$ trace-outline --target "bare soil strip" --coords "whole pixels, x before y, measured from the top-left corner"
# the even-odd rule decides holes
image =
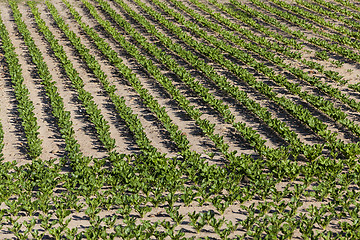
[[[328,143],[317,133],[286,110],[218,63],[191,47],[139,7],[135,0],[124,0],[136,13],[143,16],[163,34],[214,68],[216,72],[244,92],[297,134],[301,142],[313,146],[319,145],[320,152],[312,159],[312,148],[298,157],[295,149],[279,148],[290,145],[286,139],[217,85],[208,77],[162,43],[121,8],[115,1],[104,0],[149,42],[157,46],[183,67],[217,99],[223,100],[235,117],[235,122],[241,122],[255,130],[266,143],[262,155],[230,124],[164,64],[157,59],[101,9],[98,0],[90,0],[102,18],[106,20],[160,70],[196,109],[200,110],[203,118],[215,125],[214,134],[218,134],[229,147],[228,152],[237,151],[236,157],[224,154],[177,102],[144,67],[104,30],[92,16],[81,1],[69,0],[84,21],[104,39],[132,71],[187,138],[191,147],[187,157],[181,156],[169,133],[156,116],[147,106],[125,78],[98,49],[92,40],[80,27],[64,3],[59,0],[51,1],[71,31],[74,31],[98,62],[110,81],[117,89],[116,94],[124,98],[126,103],[138,117],[151,144],[168,158],[152,155],[144,156],[129,128],[121,118],[99,81],[55,22],[47,6],[41,2],[36,5],[41,15],[83,80],[85,90],[90,93],[110,127],[110,135],[115,141],[115,152],[108,153],[98,138],[97,133],[65,72],[44,37],[40,34],[29,6],[19,2],[20,12],[53,77],[66,109],[70,112],[76,137],[83,155],[94,158],[82,166],[84,158],[75,159],[81,168],[53,165],[49,159],[60,158],[67,159],[62,138],[51,112],[50,105],[25,45],[16,28],[8,3],[1,3],[1,16],[8,30],[23,70],[24,79],[34,105],[44,149],[39,162],[31,162],[23,145],[26,141],[17,111],[17,107],[6,63],[0,51],[0,120],[4,129],[4,154],[5,162],[14,160],[25,168],[9,169],[1,163],[0,200],[0,238],[17,238],[31,228],[25,239],[34,239],[36,234],[43,233],[42,239],[55,239],[57,235],[69,239],[72,231],[77,231],[79,238],[100,239],[101,233],[118,239],[150,233],[148,239],[177,239],[174,234],[191,239],[226,239],[279,238],[291,231],[290,239],[337,237],[354,237],[359,228],[355,219],[359,208],[359,175],[358,158],[360,137],[312,105],[228,53],[222,52],[226,59],[249,71],[256,79],[273,87],[273,91],[307,109],[333,132],[338,133],[336,139],[344,142],[344,146]],[[302,58],[314,61],[344,76],[350,82],[342,85],[311,69],[299,61],[269,49],[290,64],[319,78],[359,102],[360,94],[351,89],[348,84],[360,82],[359,64],[331,52],[328,60],[321,60],[314,54],[324,49],[306,41],[302,50]],[[360,113],[348,106],[343,102],[328,95],[252,51],[243,49],[226,40],[217,33],[200,24],[200,29],[231,46],[247,53],[279,74],[283,74],[291,83],[298,83],[306,92],[322,97],[343,111],[356,124],[360,124]],[[143,0],[144,3],[173,23],[198,42],[211,46],[206,40],[194,34],[150,0]],[[303,31],[307,37],[315,37],[329,41],[329,39],[298,26],[262,9],[249,1],[241,0],[247,5],[278,20],[293,30]],[[241,22],[205,0],[200,0],[216,12],[273,43],[277,40]],[[182,0],[184,4],[210,21],[230,30],[192,3]],[[196,22],[195,18],[168,1],[163,1],[188,21]],[[260,24],[288,38],[294,37],[259,19],[253,18]],[[334,60],[344,61],[343,67],[334,67]],[[47,221],[54,223],[53,230],[44,226]],[[337,20],[323,16],[327,20],[342,26]],[[291,12],[275,4],[264,2],[287,12]],[[332,29],[324,28],[324,32],[335,33]],[[198,152],[200,159],[189,155]],[[231,6],[228,0],[218,2]],[[258,43],[243,37],[246,42]],[[283,155],[271,155],[272,151]],[[30,226],[32,217],[36,221]]]

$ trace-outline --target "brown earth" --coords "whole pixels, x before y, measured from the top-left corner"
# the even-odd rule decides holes
[[[198,152],[212,164],[224,165],[226,161],[224,156],[186,113],[145,69],[105,32],[84,8],[81,1],[69,1],[81,15],[83,21],[98,32],[120,56],[125,64],[135,73],[141,82],[165,109],[172,120],[187,137],[191,146],[191,150]],[[30,96],[35,108],[34,112],[38,120],[39,136],[43,141],[41,159],[47,160],[66,156],[63,140],[51,111],[50,105],[27,48],[16,27],[10,7],[5,3],[1,3],[1,17],[10,35],[21,65],[26,87],[30,90]],[[70,112],[76,138],[84,155],[99,158],[107,157],[107,153],[98,138],[94,126],[86,115],[84,108],[77,99],[77,94],[59,62],[54,55],[48,43],[38,30],[34,19],[28,6],[20,2],[19,8],[25,22],[36,44],[43,55],[60,94],[64,101],[65,109]],[[158,150],[170,157],[178,157],[178,151],[169,134],[156,117],[143,102],[138,94],[111,63],[106,59],[91,40],[81,29],[62,2],[53,0],[52,2],[70,28],[95,57],[110,80],[117,88],[117,94],[123,97],[128,105],[138,117],[144,127],[147,136]],[[116,151],[127,154],[141,153],[130,131],[118,114],[102,86],[80,57],[70,42],[57,26],[45,4],[40,2],[38,6],[41,16],[65,50],[69,58],[85,83],[85,89],[92,94],[93,98],[110,127],[111,136],[116,142]],[[286,142],[283,138],[260,119],[214,84],[203,74],[194,69],[191,65],[174,53],[167,49],[154,37],[133,20],[115,3],[109,1],[111,6],[151,42],[158,45],[177,60],[180,65],[184,67],[218,99],[223,100],[235,117],[236,122],[243,122],[257,131],[263,139],[267,140],[266,145],[272,148],[283,146]],[[285,122],[290,129],[297,133],[302,142],[309,145],[325,142],[316,133],[281,107],[260,93],[219,64],[191,48],[146,14],[131,0],[124,1],[135,11],[143,15],[161,32],[197,55],[214,68],[219,75],[225,76],[235,85],[247,93],[249,97],[268,109],[273,116]],[[10,79],[2,51],[0,66],[1,81],[0,86],[0,119],[4,129],[4,161],[16,161],[19,166],[32,162],[26,152],[26,138],[23,132]],[[238,132],[175,75],[142,48],[139,48],[142,54],[152,60],[190,102],[194,106],[203,112],[203,116],[216,126],[215,133],[223,136],[225,142],[230,146],[229,151],[233,150],[259,158],[259,154],[244,140]],[[310,59],[323,65],[326,70],[334,70],[349,81],[343,86],[327,78],[323,74],[311,70],[303,64],[278,53],[286,62],[313,74],[359,102],[360,95],[347,86],[359,82],[360,74],[359,64],[331,53],[328,61],[316,59],[315,54],[320,49],[312,44],[306,42],[301,52],[304,59]],[[360,141],[358,136],[299,97],[294,95],[265,76],[238,60],[234,60],[258,79],[274,87],[274,91],[309,109],[313,115],[322,120],[332,132],[338,133],[338,138],[347,143]],[[208,224],[198,234],[189,223],[190,219],[186,213],[210,211],[218,212],[209,201],[201,206],[195,201],[187,208],[180,200],[175,205],[180,207],[179,212],[186,215],[183,221],[175,230],[185,232],[185,237],[206,238],[220,238]],[[299,79],[254,53],[249,52],[257,61],[265,63],[279,74],[286,74],[290,81],[301,85],[303,90],[323,97],[345,112],[354,123],[360,124],[359,113],[337,100],[321,92],[313,86]],[[223,215],[216,214],[216,219],[223,218],[234,223],[244,220],[247,216],[241,205],[249,206],[253,203],[264,202],[259,198],[255,198],[242,204],[237,202],[227,208]],[[69,228],[79,228],[79,233],[91,225],[83,207],[79,212],[72,211]],[[141,219],[153,222],[160,220],[171,220],[165,209],[165,205],[154,208]],[[310,205],[318,206],[331,201],[330,197],[321,202],[314,198],[302,196],[303,206],[298,209],[298,213],[305,212]],[[209,3],[209,7],[260,36],[273,39],[235,19]],[[3,218],[4,227],[0,230],[0,239],[16,238],[10,230],[11,224]],[[274,16],[295,30],[305,31],[306,36],[324,38]],[[98,12],[123,34],[129,42],[135,41],[128,35],[105,14]],[[183,3],[215,23],[219,22],[204,13],[190,2]],[[326,230],[336,232],[341,232],[337,219]],[[99,215],[103,217],[116,214],[117,209],[107,210],[103,209]],[[191,16],[168,3],[170,7],[181,13],[187,20],[195,21]],[[233,238],[246,232],[240,225],[235,232],[229,236]],[[330,62],[339,59],[344,62],[342,67],[337,68]],[[283,181],[276,188],[281,189],[287,185],[293,186],[294,182]],[[293,238],[302,239],[300,231],[296,230]],[[140,225],[140,218],[136,212],[132,210],[132,214]],[[270,25],[271,28],[289,38],[289,35]],[[201,27],[208,33],[223,38],[207,28]],[[34,228],[43,231],[39,220]],[[32,217],[22,216],[19,221],[27,221]],[[207,42],[197,36],[192,36],[199,42]],[[214,158],[210,159],[206,153],[214,153]],[[149,0],[146,4],[158,10]],[[116,224],[123,223],[120,216]],[[46,239],[53,238],[47,232]],[[167,19],[174,20],[163,12]],[[228,5],[229,1],[218,1]],[[256,19],[260,23],[266,25],[262,20]],[[227,58],[233,60],[231,56],[224,54]],[[254,8],[253,4],[242,0]],[[189,29],[183,29],[190,35]],[[2,203],[3,208],[8,208]]]

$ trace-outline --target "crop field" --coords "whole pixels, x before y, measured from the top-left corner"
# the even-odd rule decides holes
[[[360,239],[360,30],[360,0],[224,0],[54,0],[50,1],[0,1],[0,239],[274,239]]]

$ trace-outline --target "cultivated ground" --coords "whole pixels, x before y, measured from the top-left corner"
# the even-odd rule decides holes
[[[81,239],[150,239],[208,238],[212,239],[341,238],[356,239],[358,235],[359,190],[358,163],[360,128],[360,78],[359,57],[360,1],[286,1],[289,5],[276,1],[194,1],[134,1],[54,1],[32,4],[21,1],[11,6],[6,2],[1,2],[1,17],[21,66],[21,71],[39,128],[37,138],[41,140],[41,154],[35,157],[29,154],[29,136],[25,129],[20,105],[8,59],[5,37],[0,38],[0,116],[3,132],[1,179],[1,222],[0,239]],[[79,152],[70,150],[60,119],[55,116],[53,103],[43,77],[50,76],[63,103],[63,109],[68,112],[74,134],[69,134],[79,146]],[[42,75],[14,14],[16,4],[22,20],[48,68],[48,73]],[[131,128],[136,122],[128,122],[121,114],[113,95],[121,96],[144,128]],[[63,50],[56,49],[39,25],[39,18],[43,21]],[[73,32],[87,51],[78,51],[63,29]],[[99,115],[87,105],[88,99],[78,98],[85,90],[99,109]],[[116,89],[111,95],[97,74],[101,71],[106,75],[106,81]],[[79,89],[69,71],[71,67],[84,83]],[[93,35],[100,37],[109,48],[103,53]],[[155,28],[147,30],[136,18],[136,14]],[[130,70],[140,84],[136,85],[125,73],[126,69]],[[107,139],[113,139],[113,147],[107,147],[102,134],[103,128]],[[164,124],[166,113],[177,130],[172,132],[170,124]],[[143,143],[136,131],[143,133],[152,144]],[[213,125],[213,131],[206,131],[205,119]],[[184,146],[177,142],[180,138],[188,141]],[[55,11],[65,24],[61,25],[55,15]],[[197,109],[201,116],[191,113],[191,109]],[[83,26],[94,31],[91,37]],[[68,62],[64,63],[59,56],[67,56]],[[108,59],[108,52],[118,57]],[[94,71],[95,61],[101,69]],[[260,3],[273,7],[266,10]],[[159,155],[150,151],[152,145]],[[311,10],[307,3],[318,7]],[[136,32],[144,37],[140,42]],[[222,85],[224,81],[234,88]],[[87,61],[86,54],[94,57]],[[164,79],[171,81],[170,88]],[[143,99],[151,95],[153,100]],[[327,3],[338,8],[333,10]],[[233,118],[227,121],[226,114]]]

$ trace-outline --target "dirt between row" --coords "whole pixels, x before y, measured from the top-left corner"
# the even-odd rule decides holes
[[[167,92],[164,88],[95,21],[80,1],[69,1],[82,16],[82,20],[95,30],[118,54],[126,65],[134,72],[144,86],[165,109],[172,120],[187,137],[191,146],[191,150],[199,153],[212,164],[224,165],[228,162],[215,145]],[[21,65],[24,82],[30,93],[29,97],[34,105],[39,127],[39,136],[42,140],[43,152],[39,158],[46,160],[65,157],[65,144],[51,110],[50,103],[28,50],[16,27],[10,7],[6,2],[1,2],[1,17],[8,31]],[[60,95],[63,99],[65,109],[70,112],[76,139],[84,155],[103,159],[108,153],[97,137],[95,126],[90,121],[68,77],[44,37],[39,31],[29,7],[20,1],[19,9],[35,43],[43,55]],[[98,62],[110,81],[117,89],[116,94],[123,97],[128,105],[138,117],[154,147],[169,157],[179,157],[178,149],[166,129],[141,99],[139,95],[122,75],[96,47],[93,42],[80,27],[62,2],[58,0],[51,0],[70,29],[74,31]],[[109,123],[111,136],[116,142],[116,151],[126,154],[139,154],[141,151],[125,122],[117,113],[113,104],[104,89],[70,42],[57,26],[44,2],[39,2],[38,6],[41,16],[62,46],[84,82],[85,90],[91,93],[105,120]],[[206,75],[195,69],[186,61],[168,49],[134,20],[114,2],[108,1],[110,5],[149,41],[157,45],[172,57],[216,97],[228,105],[237,122],[243,122],[257,131],[269,147],[276,148],[287,144],[285,140],[258,117],[212,82]],[[224,76],[232,83],[247,93],[249,97],[268,109],[273,116],[285,122],[287,126],[297,134],[302,142],[310,145],[325,142],[314,131],[224,67],[190,47],[142,10],[131,0],[124,1],[136,12],[142,15],[162,33],[212,66],[220,76]],[[17,108],[17,103],[3,52],[0,50],[0,120],[4,130],[4,147],[3,152],[5,161],[16,161],[19,166],[32,162],[26,151],[26,139]],[[177,76],[145,50],[106,14],[98,8],[100,15],[119,31],[125,38],[139,48],[141,54],[152,60],[164,75],[168,77],[193,106],[202,111],[205,118],[215,125],[215,133],[220,135],[229,146],[229,150],[259,158],[259,155],[230,124],[226,123],[221,115],[208,105]],[[245,68],[259,80],[273,86],[275,91],[303,106],[327,125],[329,130],[338,133],[338,138],[347,143],[359,141],[359,137],[299,97],[294,95],[265,76],[228,54],[223,54],[226,58]],[[340,73],[349,83],[359,83],[360,73],[359,64],[332,53],[328,62],[314,57],[319,48],[306,41],[302,50],[303,57],[324,65],[326,70],[333,70]],[[180,207],[179,212],[186,215],[183,221],[174,231],[185,231],[185,237],[220,239],[209,225],[197,233],[190,224],[190,219],[187,214],[192,212],[217,211],[215,207],[208,202],[201,206],[195,201],[187,207],[180,200],[174,205]],[[307,91],[332,102],[348,115],[349,119],[360,125],[359,113],[337,100],[320,91],[313,86],[297,78],[259,55],[240,48],[259,61],[266,64],[278,74],[285,74],[291,82],[298,83]],[[154,208],[141,219],[136,212],[132,211],[131,215],[137,217],[137,224],[141,224],[140,220],[155,222],[159,220],[172,220],[165,210],[166,204]],[[224,217],[225,221],[240,222],[247,218],[247,212],[242,210],[239,203],[235,202],[222,215],[216,214],[217,219]],[[91,225],[83,207],[79,212],[71,211],[69,228],[77,228],[81,232]],[[320,73],[314,71],[313,75],[339,89],[359,102],[360,95],[346,85],[342,85],[330,80]],[[274,39],[234,18],[206,1],[201,0],[212,9],[259,36],[275,41]],[[304,213],[311,204],[318,207],[322,204],[330,202],[330,197],[321,202],[313,198],[302,197],[303,205],[297,210]],[[0,239],[16,239],[14,233],[8,230],[12,225],[4,220],[0,234]],[[294,29],[304,31],[308,37],[323,37],[298,27],[272,14],[266,13]],[[308,67],[277,52],[276,54],[287,62],[308,72],[313,72]],[[187,6],[215,23],[220,24],[189,1],[181,1]],[[103,209],[99,214],[100,217],[118,215],[117,224],[123,223],[116,209],[108,210]],[[196,22],[194,18],[185,12],[174,7],[172,3],[164,1],[188,20]],[[209,29],[200,24],[201,29],[233,46],[237,47]],[[206,41],[195,35],[175,21],[174,23],[198,41],[206,43]],[[144,1],[147,5],[153,7],[169,20],[175,20],[149,1]],[[342,231],[334,220],[326,230],[334,232]],[[286,33],[258,19],[258,23],[265,25],[287,37],[291,37]],[[242,204],[249,207],[252,203],[263,203],[261,199],[255,198]],[[296,182],[283,181],[276,188],[281,189]],[[344,62],[342,67],[336,68],[330,61],[339,60]],[[241,226],[230,237],[246,233]],[[301,239],[301,231],[295,230],[294,239]],[[31,220],[29,216],[21,216],[19,222]],[[40,221],[34,226],[41,231]],[[217,1],[229,5],[229,0]],[[244,0],[249,6],[256,8],[252,3]],[[47,232],[45,239],[53,239]],[[0,208],[7,209],[6,205],[2,203]],[[223,26],[227,31],[231,28]],[[96,5],[95,1],[89,1]],[[83,198],[79,202],[85,202]]]

